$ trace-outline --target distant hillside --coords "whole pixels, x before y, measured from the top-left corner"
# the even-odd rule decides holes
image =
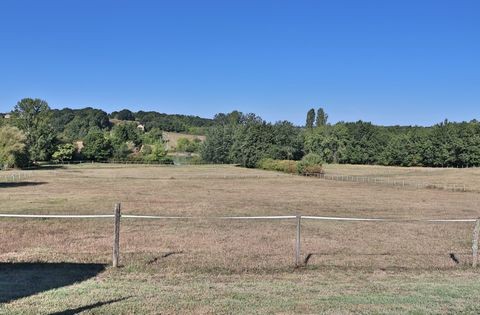
[[[144,112],[146,111],[132,112],[126,109],[118,112],[113,112],[110,114],[102,110],[89,107],[81,109],[75,109],[65,108],[60,110],[56,109],[52,110],[52,126],[57,134],[61,135],[61,139],[72,140],[83,139],[92,129],[103,130],[109,130],[115,125],[121,124],[130,121],[134,122],[138,125],[142,125],[143,131],[147,131],[157,128],[164,131],[171,132],[175,132],[199,135],[205,135],[208,128],[216,124],[213,119],[202,118],[197,116],[158,113],[154,111]]]
[[[206,136],[198,135],[192,135],[183,133],[167,132],[163,132],[162,135],[165,142],[166,148],[168,150],[173,150],[177,148],[177,146],[178,140],[183,138],[188,140],[193,141],[196,139],[201,140],[199,141],[204,142],[206,140]]]
[[[152,111],[144,112],[146,111],[132,112],[126,109],[118,112],[113,112],[110,114],[110,118],[120,120],[126,120],[137,121],[144,126],[147,131],[153,128],[157,128],[169,132],[180,132],[192,134],[205,134],[207,128],[215,125],[214,120],[191,115],[167,114]]]

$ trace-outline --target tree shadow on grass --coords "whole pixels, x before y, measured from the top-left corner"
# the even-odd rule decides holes
[[[99,302],[80,307],[72,309],[68,309],[64,311],[57,312],[49,314],[50,315],[72,315],[77,314],[81,312],[93,309],[102,306],[122,301],[127,299],[130,297],[124,297],[126,298],[121,298],[109,300],[104,302]]]
[[[58,263],[0,263],[0,303],[7,303],[25,297],[33,295],[53,289],[70,285],[94,277],[105,269],[107,265],[101,264]]]
[[[35,186],[47,184],[47,182],[29,182],[23,181],[21,182],[1,182],[0,184],[0,188],[13,188],[18,187]]]
[[[54,165],[49,164],[45,165],[42,165],[34,166],[26,168],[24,169],[27,170],[37,170],[35,171],[42,170],[50,170],[63,169],[66,167],[63,165]]]

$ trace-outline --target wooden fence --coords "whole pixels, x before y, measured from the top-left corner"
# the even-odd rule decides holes
[[[121,215],[121,203],[115,204],[113,214],[93,215],[74,215],[40,214],[0,214],[0,218],[50,219],[84,219],[113,218],[113,223],[112,266],[116,268],[120,265],[120,253],[121,255],[120,241],[121,219],[128,219],[159,220],[196,220],[200,219],[205,220],[296,220],[295,245],[295,252],[294,263],[295,267],[301,267],[305,264],[301,259],[301,225],[303,220],[341,221],[356,222],[399,222],[397,223],[408,222],[443,223],[474,223],[472,246],[472,267],[477,267],[478,263],[478,253],[480,230],[480,218],[476,219],[395,219],[373,218],[338,217],[293,215],[285,216],[228,216],[206,217],[180,216],[133,215],[129,214]]]

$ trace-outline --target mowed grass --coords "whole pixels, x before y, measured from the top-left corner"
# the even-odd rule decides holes
[[[356,313],[479,313],[480,307],[477,297],[480,292],[479,272],[470,267],[473,223],[405,223],[302,221],[302,258],[312,253],[307,267],[294,269],[295,221],[234,221],[213,219],[214,216],[307,215],[396,218],[402,219],[475,218],[480,216],[479,194],[425,189],[411,189],[362,183],[338,182],[228,166],[131,166],[94,164],[36,171],[21,184],[0,186],[1,213],[111,214],[116,202],[122,202],[122,213],[206,217],[211,219],[177,220],[156,220],[122,219],[121,236],[121,269],[110,269],[113,227],[111,219],[0,219],[0,304],[0,313],[30,313],[81,312],[98,314],[121,313]],[[458,170],[459,174],[475,178],[475,170]],[[460,261],[457,265],[450,257],[451,253]],[[384,175],[394,171],[384,167]],[[367,172],[360,165],[358,172]]]

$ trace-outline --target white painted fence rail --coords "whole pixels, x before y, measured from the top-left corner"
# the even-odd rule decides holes
[[[394,179],[386,177],[363,176],[351,175],[322,174],[308,174],[308,173],[303,176],[311,177],[315,177],[320,178],[326,180],[339,181],[352,182],[363,183],[380,184],[397,187],[405,188],[428,189],[433,189],[460,192],[475,191],[468,187],[464,184],[456,183],[435,183],[423,182],[401,179]]]
[[[32,174],[31,172],[16,172],[12,173],[8,172],[0,172],[0,182],[17,182],[17,181],[29,178],[33,175]]]
[[[295,215],[271,216],[173,216],[142,215],[128,214],[122,215],[120,212],[120,203],[116,203],[114,210],[114,214],[87,214],[83,215],[79,214],[22,214],[8,213],[0,214],[0,218],[39,219],[91,219],[114,218],[113,266],[118,268],[120,253],[120,245],[119,241],[120,235],[120,226],[121,218],[129,219],[180,220],[296,220],[295,251],[295,266],[299,268],[302,264],[300,260],[301,254],[300,250],[301,242],[301,220],[314,220],[333,221],[356,222],[414,222],[437,223],[475,223],[473,234],[472,252],[473,258],[473,267],[477,267],[480,223],[480,219],[467,218],[453,219],[413,219],[391,218],[368,218],[346,217]]]

